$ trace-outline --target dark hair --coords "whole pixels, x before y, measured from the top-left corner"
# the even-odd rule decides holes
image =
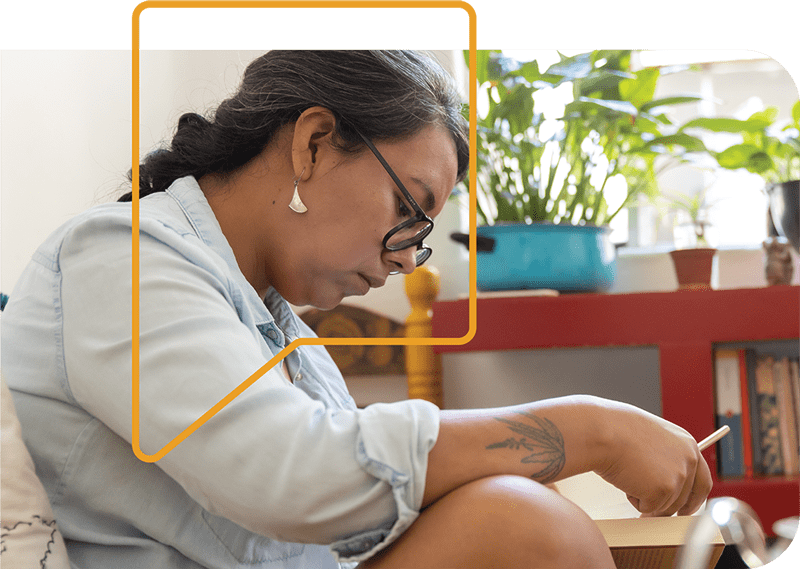
[[[274,51],[266,53],[249,64],[237,93],[220,104],[211,121],[195,113],[184,114],[180,119],[170,147],[147,155],[139,168],[140,197],[167,189],[175,179],[189,175],[199,178],[208,173],[230,174],[260,154],[280,128],[295,121],[304,110],[314,106],[322,106],[332,111],[336,118],[335,144],[344,152],[360,152],[364,143],[353,128],[374,141],[402,139],[415,134],[428,124],[441,124],[451,132],[457,151],[459,181],[466,175],[469,157],[468,125],[461,112],[461,102],[451,76],[431,57],[412,51]],[[131,201],[133,195],[129,192],[118,201]]]

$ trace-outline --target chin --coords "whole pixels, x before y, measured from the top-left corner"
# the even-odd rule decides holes
[[[330,310],[335,308],[340,305],[345,298],[364,295],[371,289],[362,290],[348,282],[329,282],[328,284],[318,283],[316,286],[312,284],[307,290],[297,289],[292,290],[291,296],[283,296],[292,305],[300,307],[310,307],[322,310]]]
[[[325,311],[335,309],[341,302],[341,300],[338,302],[315,303],[308,305],[314,308]]]
[[[310,300],[306,305],[322,310],[331,310],[337,307],[344,299],[348,295],[344,294],[337,294],[335,295],[329,295],[319,296]]]

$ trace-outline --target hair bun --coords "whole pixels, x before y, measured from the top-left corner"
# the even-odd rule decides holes
[[[178,122],[178,130],[180,130],[189,127],[198,127],[203,128],[209,126],[210,122],[202,116],[196,113],[192,112],[190,113],[186,113],[181,116]]]

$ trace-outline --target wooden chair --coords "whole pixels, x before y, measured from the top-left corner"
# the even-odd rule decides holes
[[[360,407],[380,400],[423,399],[443,407],[441,360],[439,355],[434,353],[431,346],[376,345],[372,346],[353,345],[349,346],[326,346],[343,375]],[[315,332],[319,337],[376,338],[408,338],[431,337],[431,309],[439,291],[439,275],[434,267],[421,266],[405,278],[405,289],[411,305],[411,311],[403,324],[385,316],[357,306],[342,304],[334,309],[325,311],[314,309],[304,311],[298,314]],[[405,393],[400,393],[397,388],[385,390],[387,381],[396,384],[405,376]],[[373,397],[358,397],[358,390],[362,393],[371,392]]]

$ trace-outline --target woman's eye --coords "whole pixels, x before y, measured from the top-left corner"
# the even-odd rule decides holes
[[[402,199],[398,198],[398,212],[401,217],[411,217],[412,212]]]

